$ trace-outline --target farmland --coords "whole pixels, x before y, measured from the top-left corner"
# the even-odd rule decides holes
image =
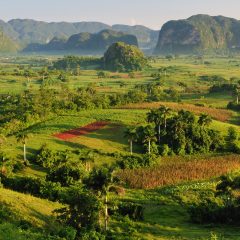
[[[113,175],[118,178],[118,188],[121,193],[108,192],[110,205],[127,203],[139,205],[143,208],[142,218],[135,219],[128,215],[114,214],[115,208],[110,209],[109,233],[113,240],[120,236],[125,239],[239,239],[240,233],[238,226],[227,224],[198,224],[191,221],[190,206],[215,199],[216,187],[220,180],[220,175],[237,174],[240,169],[240,161],[238,149],[239,138],[234,135],[239,134],[239,111],[227,107],[228,103],[236,99],[231,91],[210,92],[210,88],[214,85],[238,83],[240,58],[214,57],[209,56],[204,59],[182,56],[169,60],[163,57],[148,58],[149,66],[140,71],[128,73],[106,71],[102,72],[94,66],[80,67],[80,72],[76,74],[71,71],[64,72],[53,68],[51,64],[59,59],[54,56],[46,58],[17,57],[1,58],[0,66],[1,124],[2,140],[0,144],[1,150],[6,156],[2,171],[4,175],[0,191],[0,201],[9,211],[18,216],[15,222],[10,217],[7,223],[1,223],[4,216],[0,210],[0,233],[7,231],[13,236],[19,233],[19,240],[27,236],[31,239],[39,239],[39,228],[52,239],[64,239],[67,231],[63,233],[60,225],[52,211],[60,208],[65,204],[69,204],[65,198],[71,195],[72,187],[80,187],[84,184],[91,186],[91,177],[95,169],[114,168]],[[157,110],[162,107],[170,112],[165,122],[161,121],[160,148],[157,133],[145,139],[139,131],[131,146],[131,137],[127,136],[126,131],[133,128],[148,129],[155,124],[148,119],[150,110]],[[204,80],[203,76],[219,76],[214,80]],[[209,122],[201,124],[201,118],[210,116]],[[24,162],[23,144],[26,145],[26,157],[28,162]],[[185,138],[169,138],[176,135],[180,136],[184,130]],[[68,167],[75,173],[69,178],[63,178],[72,173]],[[55,230],[53,234],[48,228],[47,224]],[[27,216],[21,220],[20,212]],[[105,220],[100,217],[101,228]],[[20,234],[24,226],[28,229]],[[19,133],[28,137],[20,138]],[[236,137],[233,142],[229,136]],[[62,184],[57,180],[62,177]],[[209,140],[215,137],[214,143]],[[14,168],[8,167],[13,163]],[[155,131],[157,125],[151,129]],[[207,141],[204,142],[203,133]],[[59,198],[63,203],[58,203]]]

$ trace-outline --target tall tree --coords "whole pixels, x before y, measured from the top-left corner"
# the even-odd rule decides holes
[[[128,137],[128,139],[130,146],[130,152],[132,156],[133,150],[133,143],[136,139],[137,135],[136,130],[136,128],[132,127],[131,128],[127,128],[127,129],[124,134],[127,139]]]
[[[156,125],[158,133],[158,142],[160,145],[161,139],[161,126],[163,122],[163,115],[162,110],[161,112],[158,108],[158,110],[151,110],[151,111],[147,113],[147,121],[150,123],[154,123]]]
[[[236,103],[238,106],[239,102],[239,97],[240,91],[240,87],[238,84],[234,89],[233,95],[236,97]]]
[[[165,106],[161,106],[159,109],[159,110],[161,113],[163,117],[164,121],[164,128],[166,131],[167,123],[167,119],[171,114],[172,110],[171,112],[171,109]]]
[[[21,133],[17,135],[17,141],[23,144],[23,155],[25,164],[27,163],[26,150],[26,143],[29,138],[29,135],[25,133]]]
[[[79,236],[83,230],[94,230],[98,228],[99,222],[100,203],[98,197],[90,191],[85,190],[77,186],[72,186],[68,188],[67,187],[66,192],[63,196],[62,202],[67,205],[63,208],[55,210],[58,216],[57,216],[59,221],[64,223],[73,227],[77,230]]]
[[[156,141],[155,133],[154,129],[151,125],[147,125],[143,130],[144,137],[143,140],[144,143],[148,143],[148,152],[150,156],[151,153],[151,143],[155,141]]]
[[[108,229],[109,214],[108,211],[108,196],[110,189],[113,185],[113,169],[110,169],[106,167],[103,167],[99,169],[93,169],[93,170],[90,175],[88,182],[88,186],[94,190],[100,192],[104,199],[104,223],[105,231],[109,230]]]

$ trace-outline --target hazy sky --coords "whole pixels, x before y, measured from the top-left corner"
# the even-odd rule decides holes
[[[133,25],[140,24],[159,30],[163,23],[169,20],[175,19],[186,18],[192,15],[200,13],[214,15],[223,15],[240,19],[240,0],[0,0],[0,19],[7,20],[15,18],[28,18],[47,21],[67,21],[71,22],[76,21],[100,21],[109,24],[115,24],[117,23]]]

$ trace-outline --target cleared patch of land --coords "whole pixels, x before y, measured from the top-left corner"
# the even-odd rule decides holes
[[[64,140],[68,140],[74,138],[78,136],[85,135],[103,128],[104,127],[110,123],[102,121],[100,122],[95,122],[87,125],[80,128],[78,128],[63,132],[64,133],[60,133],[54,134],[54,136],[60,139]]]

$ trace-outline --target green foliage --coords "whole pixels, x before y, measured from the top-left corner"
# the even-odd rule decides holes
[[[189,210],[190,215],[193,222],[202,224],[211,223],[230,224],[239,225],[240,223],[239,219],[240,215],[240,210],[239,197],[236,192],[240,189],[240,179],[239,175],[235,176],[226,175],[228,176],[223,176],[219,179],[221,180],[216,187],[216,197],[207,201],[203,201],[190,207]]]
[[[46,180],[49,181],[58,183],[58,182],[63,186],[69,186],[74,184],[78,182],[81,183],[81,182],[84,178],[86,176],[86,172],[84,167],[81,162],[75,162],[71,161],[71,162],[64,163],[60,163],[58,166],[51,168],[46,177]]]
[[[7,177],[9,178],[4,177],[3,179],[2,177],[2,183],[4,186],[4,187],[20,192],[30,194],[37,196],[41,195],[40,194],[40,190],[42,183],[42,181],[41,180],[37,178],[27,177]]]
[[[95,195],[88,191],[80,189],[77,187],[71,187],[67,193],[65,201],[68,205],[68,206],[55,211],[57,212],[59,221],[60,221],[71,226],[77,230],[78,234],[87,229],[93,230],[98,228],[99,224],[99,218],[100,204],[98,199]]]
[[[203,75],[199,77],[200,82],[201,81],[205,81],[211,83],[215,83],[216,85],[215,84],[211,91],[216,91],[218,88],[218,92],[220,87],[220,90],[223,86],[227,86],[227,88],[226,90],[230,87],[232,86],[228,86],[230,85],[225,82],[227,81],[224,77],[217,75]]]
[[[109,74],[108,73],[103,71],[99,71],[98,73],[97,71],[97,75],[99,79],[104,78],[109,78]]]
[[[84,66],[85,67],[91,65],[97,65],[101,64],[101,60],[99,58],[89,57],[85,57],[69,56],[65,56],[64,58],[59,60],[55,62],[54,61],[53,67],[54,69],[65,70],[73,70],[77,71],[80,67],[80,66]]]
[[[110,184],[113,182],[112,170],[106,167],[103,167],[99,168],[94,168],[90,174],[88,179],[86,183],[89,188],[94,190],[95,191],[105,194],[108,192]]]
[[[137,220],[139,221],[143,220],[144,216],[144,209],[142,205],[141,204],[137,204],[132,202],[120,202],[117,206],[117,210],[115,210],[117,214],[124,216],[128,216],[131,219],[137,221]]]
[[[148,122],[154,123],[154,126],[149,125],[145,126],[141,126],[137,127],[136,132],[136,136],[135,141],[139,144],[145,143],[145,149],[150,153],[158,154],[159,150],[163,155],[173,153],[180,155],[199,153],[205,153],[220,150],[224,145],[224,141],[223,136],[221,136],[219,132],[208,128],[209,125],[212,121],[211,117],[205,114],[201,114],[198,121],[192,112],[181,110],[176,114],[171,114],[171,110],[161,106],[159,110],[153,110],[147,114],[147,118]],[[158,138],[158,147],[155,143]]]
[[[137,47],[125,44],[126,43],[119,42],[111,45],[106,52],[103,59],[105,69],[122,72],[129,71],[137,71],[141,70],[145,67],[146,63],[146,59],[145,59],[144,55]]]
[[[239,140],[238,132],[237,132],[235,128],[231,127],[228,130],[228,135],[226,137],[226,150],[232,152],[236,153],[240,153],[240,145],[238,140]]]

